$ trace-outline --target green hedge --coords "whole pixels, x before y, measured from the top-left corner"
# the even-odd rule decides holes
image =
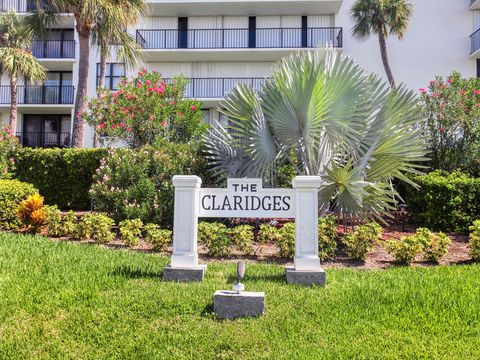
[[[475,219],[480,219],[480,178],[474,178],[459,172],[448,173],[440,171],[436,171],[426,175],[413,177],[412,180],[421,186],[418,191],[408,185],[403,196],[407,204],[408,211],[411,216],[419,225],[427,227],[433,230],[467,232],[469,227]]]
[[[62,209],[86,210],[90,209],[90,203],[89,190],[92,183],[92,178],[102,159],[107,153],[107,149],[41,149],[23,148],[18,150],[16,157],[16,178],[33,184],[45,198],[46,204],[52,205],[56,205]]]
[[[26,199],[29,196],[38,192],[38,190],[32,185],[28,183],[17,181],[19,180],[0,180],[0,229],[10,229],[17,228],[21,223],[17,217],[16,213],[18,206],[22,200]]]

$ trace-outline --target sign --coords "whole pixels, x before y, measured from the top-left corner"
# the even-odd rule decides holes
[[[216,218],[295,218],[295,191],[291,189],[264,189],[262,185],[262,179],[227,179],[227,188],[220,189],[214,188],[201,188],[199,191],[199,217]]]

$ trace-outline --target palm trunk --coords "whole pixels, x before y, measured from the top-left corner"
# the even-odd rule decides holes
[[[17,117],[17,80],[16,75],[12,74],[10,78],[11,101],[10,111],[9,124],[9,128],[11,132],[15,135],[16,131]]]
[[[105,87],[106,67],[107,59],[106,55],[105,55],[102,50],[100,58],[100,63],[99,80],[98,87],[102,89]],[[97,130],[98,129],[95,129],[94,136],[94,140],[93,147],[97,149],[99,141],[99,136]]]
[[[81,115],[82,115],[85,109],[86,102],[89,66],[89,56],[90,52],[89,35],[79,31],[79,56],[78,79],[77,91],[75,101],[73,126],[72,135],[72,147],[84,147],[85,123]]]
[[[388,80],[390,84],[391,88],[395,88],[395,82],[390,66],[387,51],[386,39],[385,34],[384,27],[379,25],[379,29],[378,33],[380,48],[381,56],[383,64]]]

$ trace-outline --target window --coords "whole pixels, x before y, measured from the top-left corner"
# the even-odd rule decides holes
[[[121,79],[125,77],[125,65],[122,63],[106,63],[105,84],[105,89],[116,90],[117,86]],[[100,79],[100,63],[97,63],[97,79],[96,83],[98,87]]]

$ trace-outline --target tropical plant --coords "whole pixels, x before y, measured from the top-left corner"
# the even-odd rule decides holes
[[[337,241],[338,237],[337,230],[337,222],[335,216],[328,215],[318,219],[318,234],[319,256],[322,261],[334,258],[337,247]]]
[[[151,223],[145,225],[143,230],[145,234],[145,241],[151,244],[153,249],[157,251],[164,251],[171,240],[172,235],[172,231],[165,229],[161,229],[159,225]]]
[[[248,254],[252,253],[253,247],[254,234],[253,231],[253,226],[249,225],[240,225],[230,229],[229,234],[233,242],[238,248],[242,252]]]
[[[391,239],[386,242],[386,246],[387,252],[391,254],[395,259],[397,263],[405,265],[410,265],[414,260],[417,255],[421,252],[422,248],[422,244],[417,236],[412,235],[410,236],[402,236],[399,240],[395,240]]]
[[[58,207],[54,205],[53,206],[47,205],[45,207],[44,205],[45,221],[46,229],[48,236],[56,237],[64,235],[61,230],[62,226],[62,214]]]
[[[199,242],[203,244],[207,247],[207,251],[209,255],[214,256],[226,256],[230,254],[230,246],[232,242],[230,238],[228,229],[224,224],[215,222],[211,223],[206,222],[202,222],[198,224],[198,238]]]
[[[343,243],[346,248],[346,252],[349,257],[355,260],[365,261],[368,255],[373,249],[375,242],[381,237],[382,233],[382,229],[380,225],[374,222],[368,224],[357,226],[354,229],[353,233],[349,233],[344,236]]]
[[[24,16],[19,15],[13,11],[0,16],[0,74],[5,71],[8,75],[10,80],[10,104],[9,129],[15,134],[17,119],[17,83],[19,79],[23,77],[26,81],[33,82],[42,80],[46,78],[45,69],[35,57],[31,54],[31,46],[33,37],[33,33],[29,28]]]
[[[352,30],[353,36],[359,39],[366,39],[373,35],[377,35],[378,37],[382,61],[391,87],[395,87],[395,81],[389,64],[386,41],[389,35],[395,35],[399,40],[403,39],[413,12],[412,6],[407,0],[356,0],[352,7],[351,13],[354,22],[354,26]]]
[[[115,234],[112,231],[112,227],[115,225],[114,220],[103,214],[99,214],[91,213],[82,217],[79,227],[81,230],[81,237],[85,239],[91,239],[98,243],[103,244],[107,243],[111,241],[115,238]]]
[[[143,222],[139,219],[134,219],[130,220],[125,220],[119,223],[119,229],[121,237],[124,242],[127,246],[137,246],[140,241],[140,237],[142,236],[142,232]]]
[[[17,210],[17,214],[22,223],[28,226],[29,229],[35,233],[45,224],[46,220],[44,208],[44,199],[40,194],[35,194],[30,196],[26,199],[21,202]]]
[[[209,159],[213,166],[213,171],[221,180],[225,177],[265,177],[277,163],[289,161],[300,175],[320,175],[322,179],[319,195],[319,203],[323,210],[327,210],[331,203],[341,219],[358,218],[362,219],[375,218],[381,221],[395,207],[397,194],[391,184],[392,179],[396,178],[413,184],[405,173],[420,173],[421,166],[419,162],[425,160],[423,142],[414,126],[422,118],[416,95],[402,87],[391,89],[384,82],[360,69],[353,61],[328,49],[293,55],[281,61],[271,77],[258,94],[252,88],[240,85],[229,94],[220,107],[232,125],[225,127],[218,123],[210,129],[206,143]]]
[[[424,255],[424,259],[429,262],[437,263],[440,259],[448,253],[448,248],[452,241],[447,235],[441,232],[437,234],[432,233],[429,229],[425,228],[417,228],[415,236],[418,240],[422,246]]]
[[[277,241],[277,244],[279,248],[279,254],[281,257],[292,258],[295,253],[295,222],[290,222],[283,225],[283,227],[279,229],[279,237]]]

